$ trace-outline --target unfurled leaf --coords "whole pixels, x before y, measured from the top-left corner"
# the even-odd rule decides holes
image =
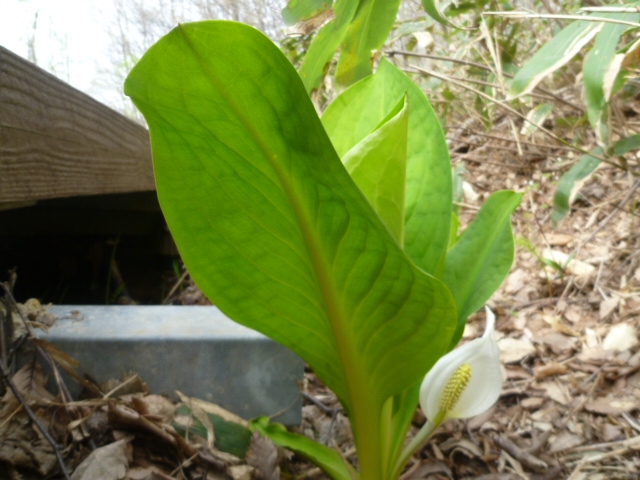
[[[403,97],[391,114],[391,118],[386,121],[379,127],[353,147],[342,159],[347,170],[360,189],[367,197],[378,214],[400,245],[404,245],[404,217],[407,150],[407,137],[409,105]]]
[[[570,61],[598,32],[603,26],[602,22],[576,21],[567,26],[536,52],[533,56],[517,73],[512,81],[508,98],[513,99],[531,92],[544,77],[558,69]]]
[[[336,74],[336,79],[339,84],[346,87],[367,76],[372,73],[372,51],[381,49],[392,30],[401,0],[361,0],[358,9],[345,36]]]
[[[380,471],[384,455],[378,438],[384,401],[418,382],[446,349],[455,325],[455,306],[448,289],[409,260],[345,169],[335,151],[294,68],[274,44],[254,28],[232,22],[212,21],[180,25],[151,48],[134,68],[126,81],[125,91],[144,114],[150,129],[158,194],[163,211],[185,263],[195,281],[227,316],[288,346],[306,360],[325,383],[338,395],[350,416],[360,460],[361,475]]]
[[[448,243],[451,224],[452,198],[452,177],[448,150],[445,138],[438,120],[423,92],[402,72],[386,59],[381,60],[377,73],[362,80],[343,92],[324,112],[322,121],[337,152],[341,157],[374,130],[397,104],[399,98],[406,94],[409,106],[409,115],[407,149],[407,181],[405,195],[405,251],[418,266],[427,272],[435,275],[443,263]]]
[[[481,307],[497,289],[509,273],[514,257],[514,245],[511,227],[511,214],[521,202],[521,195],[510,191],[501,191],[493,194],[486,200],[474,220],[447,254],[442,278],[453,294],[458,310],[458,327],[449,348],[454,347],[461,338],[467,318]]]

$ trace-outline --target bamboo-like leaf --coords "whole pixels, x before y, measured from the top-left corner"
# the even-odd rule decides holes
[[[409,116],[407,150],[407,180],[405,196],[405,251],[420,268],[434,275],[443,264],[449,237],[452,206],[452,177],[448,150],[445,138],[438,120],[425,95],[407,76],[387,60],[383,58],[377,72],[355,84],[340,95],[325,111],[322,119],[326,130],[338,154],[342,157],[354,146],[374,130],[397,103],[398,99],[406,93],[409,105]]]
[[[524,124],[520,132],[523,135],[529,135],[533,134],[537,132],[539,127],[542,127],[545,121],[549,116],[552,112],[553,106],[549,104],[540,104],[536,106],[536,107],[529,111],[526,117],[528,122]]]
[[[348,86],[372,73],[372,51],[381,49],[388,37],[393,27],[401,0],[360,0],[360,4],[344,39],[336,74],[336,81],[343,86]]]
[[[440,2],[437,0],[422,0],[423,7],[430,17],[442,24],[450,27],[460,29],[464,27],[459,26],[448,19],[441,9],[440,6]]]
[[[277,47],[256,29],[235,22],[211,21],[180,25],[151,48],[130,73],[124,89],[145,116],[150,128],[156,178],[161,206],[187,268],[202,289],[227,316],[280,342],[302,356],[341,400],[351,417],[363,477],[380,478],[380,411],[387,398],[417,383],[448,345],[455,325],[455,304],[446,286],[411,263],[343,167],[295,70]]]
[[[462,335],[467,318],[481,307],[497,289],[509,273],[514,257],[514,245],[511,227],[511,214],[521,202],[521,195],[510,191],[500,191],[491,195],[485,202],[474,220],[447,254],[442,278],[453,294],[458,310],[458,327],[449,348],[454,348]]]
[[[390,119],[352,148],[342,159],[343,163],[353,179],[368,199],[378,214],[400,245],[404,245],[404,215],[407,151],[407,136],[409,107],[403,96],[394,110]]]
[[[596,37],[593,48],[586,55],[583,64],[583,71],[588,118],[601,145],[605,148],[609,146],[610,137],[609,128],[609,103],[612,92],[612,86],[620,70],[625,54],[617,54],[620,37],[631,28],[627,25],[611,23],[605,23],[601,30]],[[603,13],[602,17],[633,22],[640,22],[640,12],[632,13]]]
[[[333,4],[333,0],[289,0],[286,7],[282,11],[282,17],[286,25],[292,25],[299,22],[303,22],[311,19],[325,12],[331,8]]]
[[[573,201],[582,186],[599,166],[601,162],[597,157],[590,155],[583,155],[578,162],[569,171],[562,175],[554,196],[554,203],[552,215],[552,220],[556,226],[569,212]],[[612,156],[620,156],[624,155],[630,151],[640,148],[640,135],[634,135],[620,140],[615,143],[612,149]],[[604,153],[602,147],[597,147],[592,151],[593,155],[601,156]]]
[[[344,38],[357,10],[359,0],[337,0],[334,7],[335,17],[318,32],[305,56],[299,72],[306,89],[308,93],[319,87],[327,65],[333,58],[338,48],[342,43]]]
[[[569,213],[571,204],[577,193],[581,184],[594,172],[601,162],[598,158],[590,155],[583,155],[578,162],[569,171],[562,175],[554,196],[554,205],[552,215],[552,220],[555,225]],[[596,155],[602,155],[603,152],[601,147],[597,147],[592,151]]]
[[[511,83],[508,99],[513,99],[531,92],[544,77],[558,69],[570,61],[600,30],[603,24],[599,22],[581,21],[575,21],[567,26],[536,52],[533,56],[517,73]]]

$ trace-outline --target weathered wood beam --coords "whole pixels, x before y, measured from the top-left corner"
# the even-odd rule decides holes
[[[27,203],[42,199],[126,192],[147,191],[155,189],[148,131],[144,128],[29,62],[0,46],[0,205]]]

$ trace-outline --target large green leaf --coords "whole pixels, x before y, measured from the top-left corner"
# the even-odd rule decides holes
[[[474,220],[447,254],[442,278],[453,294],[458,310],[458,327],[449,348],[454,347],[461,338],[467,318],[481,307],[497,289],[509,273],[514,257],[514,245],[511,227],[511,214],[520,203],[522,195],[509,191],[501,191],[493,194],[486,200]]]
[[[310,92],[319,87],[323,75],[324,75],[327,64],[332,60],[339,46],[341,45],[355,14],[360,0],[337,0],[334,7],[335,18],[327,24],[318,32],[305,56],[302,64],[300,68],[300,75],[307,91]]]
[[[403,97],[393,111],[390,119],[352,148],[342,159],[343,163],[353,179],[372,205],[382,220],[402,247],[404,240],[404,214],[407,150],[407,135],[409,106]]]
[[[617,53],[620,38],[631,26],[612,23],[605,23],[601,30],[596,37],[593,47],[586,55],[583,64],[583,71],[588,118],[594,130],[601,145],[606,148],[610,145],[609,120],[609,102],[612,92],[613,83],[619,72],[625,55]],[[631,13],[603,13],[602,17],[633,22],[640,22],[640,13],[635,12]]]
[[[512,81],[508,98],[512,99],[531,92],[544,77],[558,69],[570,61],[600,30],[603,24],[599,22],[581,21],[575,21],[563,29],[535,53],[532,57],[517,73]]]
[[[255,29],[235,22],[211,21],[180,25],[150,49],[131,72],[124,89],[145,116],[150,128],[158,193],[163,211],[186,265],[198,285],[231,319],[260,331],[294,350],[312,366],[320,378],[338,395],[350,415],[363,476],[375,479],[380,477],[380,412],[386,399],[418,382],[446,349],[455,325],[455,304],[446,286],[411,263],[343,167],[294,68],[272,42]]]
[[[320,467],[335,480],[353,480],[355,473],[342,457],[335,450],[311,440],[305,436],[289,432],[282,424],[269,424],[269,417],[260,417],[251,421],[251,428],[258,431],[263,435],[269,438],[277,445],[288,449]]]
[[[382,59],[377,73],[362,80],[343,92],[324,112],[322,121],[338,154],[342,157],[354,146],[371,133],[396,105],[399,98],[406,93],[409,105],[409,116],[407,150],[407,180],[405,196],[405,251],[420,268],[435,275],[443,263],[448,241],[451,222],[452,200],[452,175],[447,144],[439,122],[425,95],[409,78],[386,59]]]
[[[380,50],[389,36],[394,24],[401,0],[360,0],[360,4],[345,36],[336,74],[336,81],[343,86],[348,86],[372,73],[372,63],[371,56],[373,50]]]

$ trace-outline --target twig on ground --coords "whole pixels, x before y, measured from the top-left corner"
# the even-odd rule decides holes
[[[185,271],[174,285],[167,295],[162,303],[167,304],[172,296],[173,296],[182,283],[184,282],[189,274],[187,270],[185,270]]]
[[[520,448],[504,436],[498,434],[493,436],[493,438],[497,445],[504,450],[529,469],[540,473],[544,473],[548,471],[549,467],[547,463],[536,457],[527,450]]]
[[[6,384],[16,398],[20,403],[31,420],[36,426],[48,443],[50,444],[54,451],[60,468],[64,476],[67,480],[71,480],[70,476],[61,453],[61,448],[53,438],[37,416],[35,414],[31,408],[27,405],[26,401],[11,379],[5,363],[0,360],[0,375],[4,384]]]

